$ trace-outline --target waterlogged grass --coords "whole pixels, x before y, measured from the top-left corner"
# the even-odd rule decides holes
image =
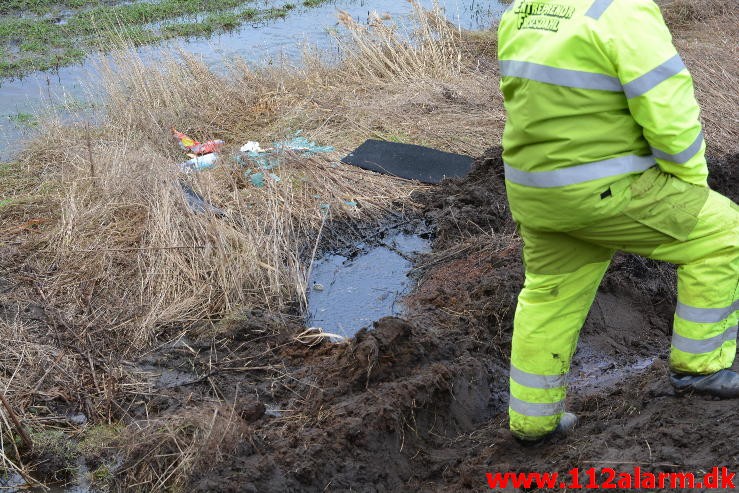
[[[208,36],[237,28],[246,22],[283,18],[298,5],[291,3],[269,7],[255,0],[160,0],[153,2],[141,0],[124,4],[113,4],[114,0],[0,0],[0,77],[16,77],[37,70],[53,69],[81,61],[90,50],[111,49],[121,40],[137,45],[151,44],[175,37]],[[327,0],[304,0],[301,5],[314,8]]]

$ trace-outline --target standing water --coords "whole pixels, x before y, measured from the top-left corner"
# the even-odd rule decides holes
[[[238,57],[255,64],[271,63],[279,59],[298,60],[303,45],[314,46],[325,53],[334,48],[330,32],[337,27],[337,9],[344,10],[360,22],[365,21],[370,12],[387,13],[397,20],[407,16],[413,8],[409,2],[394,0],[336,0],[311,8],[300,8],[292,11],[284,18],[253,24],[245,24],[233,31],[207,38],[186,38],[159,45],[143,47],[137,50],[142,59],[155,62],[161,54],[180,48],[201,58],[215,71],[224,66],[224,61]],[[74,112],[85,109],[87,118],[95,118],[97,75],[93,56],[85,64],[65,67],[53,72],[37,72],[20,79],[0,81],[0,146],[4,151],[0,161],[7,160],[22,147],[22,140],[32,135],[34,122],[32,115],[51,111],[63,117],[68,116],[70,108]],[[484,29],[490,27],[494,19],[498,18],[506,6],[498,0],[482,2],[478,0],[444,0],[440,3],[449,19],[464,29]],[[422,6],[430,8],[434,5],[433,0],[419,0]]]
[[[410,234],[397,232],[386,237],[379,245],[374,246],[358,243],[354,254],[330,254],[320,259],[314,264],[309,282],[308,303],[308,324],[322,329],[326,332],[350,338],[361,328],[371,326],[372,322],[384,316],[402,315],[403,308],[400,298],[412,288],[412,280],[407,276],[417,255],[430,251],[430,241],[427,234]]]

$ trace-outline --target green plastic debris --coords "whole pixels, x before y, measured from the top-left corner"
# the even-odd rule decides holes
[[[272,147],[263,149],[258,142],[250,141],[241,148],[242,153],[235,157],[237,163],[244,167],[251,166],[244,173],[250,177],[253,186],[264,187],[265,172],[275,169],[281,165],[284,156],[280,155],[286,151],[294,152],[306,157],[321,153],[334,152],[334,146],[320,146],[314,142],[302,136],[300,130],[290,139],[273,143]],[[280,177],[272,173],[268,175],[276,182],[281,181]]]
[[[252,185],[256,186],[256,187],[260,188],[264,187],[265,183],[264,182],[264,173],[260,172],[251,175],[250,178]]]

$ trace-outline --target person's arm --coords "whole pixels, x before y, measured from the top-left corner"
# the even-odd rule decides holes
[[[632,0],[624,3],[616,2],[608,11],[616,15],[609,20],[617,24],[610,41],[611,55],[628,101],[630,112],[643,129],[643,134],[650,146],[659,166],[662,170],[690,183],[705,185],[708,173],[705,157],[705,145],[699,117],[699,107],[694,95],[693,81],[672,43],[671,35],[656,4],[650,0]]]

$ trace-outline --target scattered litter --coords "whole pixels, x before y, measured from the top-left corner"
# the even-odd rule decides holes
[[[277,142],[273,144],[274,149],[280,151],[289,150],[295,152],[299,152],[305,155],[312,155],[322,153],[327,153],[334,152],[334,147],[330,146],[320,146],[304,137],[300,136],[301,132],[297,131],[294,138],[285,141]]]
[[[260,188],[265,187],[265,177],[269,177],[272,181],[277,182],[281,181],[280,177],[273,173],[267,173],[259,171],[255,172],[251,169],[245,170],[245,175],[249,178],[253,186]]]
[[[324,291],[325,289],[324,285],[319,283],[314,283],[312,287],[313,290],[316,291]]]
[[[421,146],[376,140],[368,140],[358,148],[343,159],[344,163],[372,171],[402,178],[416,180],[426,183],[440,183],[444,178],[462,177],[468,174],[472,168],[473,158],[467,156],[445,152]]]
[[[209,203],[201,196],[197,193],[187,184],[180,182],[180,185],[186,201],[188,205],[194,212],[199,213],[209,212],[221,217],[227,214],[223,210]]]
[[[261,148],[259,142],[250,141],[243,145],[240,149],[240,151],[245,153],[248,152],[254,152],[258,153],[267,152],[267,151]]]
[[[344,204],[352,208],[354,208],[358,207],[358,205],[356,201],[350,201],[346,200],[348,201],[344,201]]]
[[[190,151],[198,155],[208,154],[221,151],[225,143],[223,140],[212,140],[201,143],[178,131],[174,128],[172,128],[172,133],[179,141],[182,148]]]
[[[201,156],[194,156],[189,160],[177,165],[182,172],[189,173],[195,171],[200,171],[212,167],[216,162],[218,160],[219,154],[215,153],[211,153]]]
[[[278,183],[281,179],[273,173],[264,174],[266,171],[270,171],[280,166],[282,162],[281,152],[289,151],[306,157],[321,153],[334,152],[334,146],[320,146],[314,142],[302,137],[299,130],[292,138],[286,140],[273,143],[272,147],[262,148],[260,143],[255,141],[249,141],[240,148],[241,154],[236,156],[236,160],[241,166],[250,166],[245,172],[246,176],[250,178],[252,184],[257,187],[263,187],[265,182],[265,176],[268,176]]]

